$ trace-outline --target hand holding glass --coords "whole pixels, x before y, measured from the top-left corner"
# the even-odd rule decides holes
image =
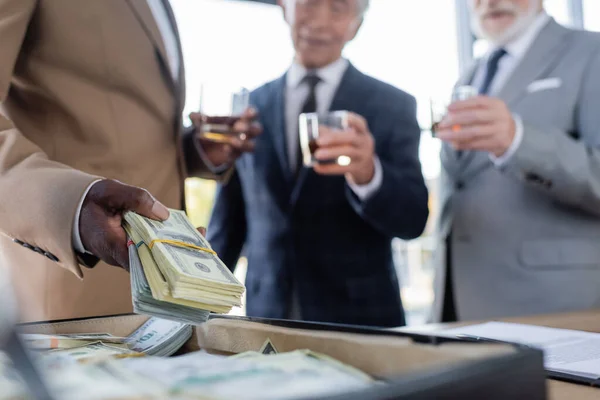
[[[319,126],[325,126],[333,129],[342,130],[348,129],[348,111],[335,111],[322,115],[315,113],[304,113],[299,115],[299,140],[302,152],[302,157],[303,165],[307,167],[311,167],[318,163],[324,164],[337,162],[340,165],[349,165],[351,159],[346,156],[341,156],[336,160],[317,160],[314,155],[318,148]]]
[[[200,111],[202,122],[199,135],[202,139],[219,143],[229,143],[234,135],[243,140],[247,139],[244,133],[234,132],[233,128],[236,122],[240,120],[244,111],[248,109],[250,92],[244,88],[229,88],[223,85],[202,85],[201,89],[200,104]]]
[[[453,91],[451,100],[438,100],[430,99],[431,130],[432,136],[434,136],[438,125],[440,124],[447,114],[449,104],[458,101],[462,101],[478,96],[478,89],[472,86],[458,86]],[[452,127],[453,130],[459,130],[461,127],[457,125]]]

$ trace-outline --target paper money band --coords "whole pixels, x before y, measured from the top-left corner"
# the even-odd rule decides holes
[[[140,249],[138,248],[145,242],[141,241],[138,243],[137,244],[132,241],[133,240],[128,240],[127,243],[127,247],[134,245],[135,245],[136,249]]]
[[[149,244],[149,248],[152,249],[155,243],[163,243],[186,248],[194,249],[199,251],[206,252],[211,254],[216,255],[217,253],[211,249],[202,247],[192,244],[180,241],[164,239],[157,239],[153,241]]]

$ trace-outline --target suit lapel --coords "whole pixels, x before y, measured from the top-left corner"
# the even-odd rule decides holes
[[[362,94],[359,85],[357,83],[361,76],[361,72],[356,69],[350,62],[349,65],[343,76],[339,86],[335,94],[329,109],[331,111],[346,110],[350,110],[357,99]]]
[[[177,89],[179,105],[179,111],[178,115],[182,114],[185,103],[185,69],[181,39],[179,33],[175,16],[169,1],[167,0],[162,0],[162,2],[168,15],[171,26],[176,38],[178,49],[179,68],[178,75],[178,80],[175,85]]]
[[[151,10],[148,5],[146,0],[126,0],[147,35],[156,49],[165,72],[166,77],[174,89],[177,90],[177,86],[172,77],[172,74],[168,73],[170,70],[166,48],[162,39],[162,36]],[[170,7],[167,7],[168,12],[170,12]],[[173,29],[176,33],[176,28]]]
[[[285,120],[285,96],[286,74],[274,82],[272,89],[270,105],[268,109],[268,115],[264,115],[271,123],[271,133],[279,165],[289,190],[293,180],[293,176],[290,169],[287,151],[287,132]]]
[[[185,68],[181,40],[174,13],[168,0],[162,0],[163,5],[168,15],[172,30],[176,38],[178,50],[179,68],[177,81],[173,82],[177,103],[176,108],[175,133],[180,136],[183,125],[181,120],[185,104],[186,91]],[[168,77],[172,78],[172,74],[168,73]],[[167,72],[170,72],[170,68],[167,63],[168,68]]]
[[[347,68],[337,89],[328,111],[346,110],[351,111],[353,104],[352,102],[361,97],[360,86],[357,82],[362,74],[350,63]],[[293,206],[300,196],[301,190],[306,180],[314,173],[311,169],[303,167],[299,173],[298,177],[293,185],[293,188],[290,202]]]
[[[525,92],[528,85],[549,71],[561,58],[564,53],[561,49],[568,44],[569,30],[561,26],[552,19],[548,23],[539,34],[523,58],[497,96],[501,99],[510,107],[523,98]],[[461,164],[464,179],[469,179],[491,165],[491,161],[487,153],[471,151],[464,155],[466,164]]]
[[[509,105],[519,99],[529,84],[549,70],[561,57],[565,53],[559,50],[566,44],[566,40],[570,31],[561,26],[552,19],[548,23],[542,30],[532,45],[527,53],[516,68],[504,86],[498,94],[498,97],[502,99]]]

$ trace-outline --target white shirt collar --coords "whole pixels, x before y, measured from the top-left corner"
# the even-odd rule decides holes
[[[545,11],[542,11],[534,20],[533,22],[524,32],[511,42],[504,46],[504,48],[510,56],[520,60],[527,52],[541,31],[547,24],[551,18]],[[494,47],[491,53],[499,47]]]
[[[335,86],[339,85],[346,70],[349,64],[348,60],[344,58],[339,58],[339,59],[324,67],[314,70],[313,72],[326,83]],[[294,61],[287,72],[286,79],[286,84],[288,88],[295,88],[299,86],[303,79],[309,71],[305,67]]]

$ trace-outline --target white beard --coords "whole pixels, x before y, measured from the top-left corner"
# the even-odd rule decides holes
[[[507,44],[524,32],[533,22],[536,19],[540,5],[541,0],[537,1],[532,1],[529,8],[526,13],[519,14],[513,24],[503,31],[497,34],[491,34],[485,31],[478,15],[474,11],[471,15],[471,28],[477,37],[485,39],[495,46],[503,46]]]

